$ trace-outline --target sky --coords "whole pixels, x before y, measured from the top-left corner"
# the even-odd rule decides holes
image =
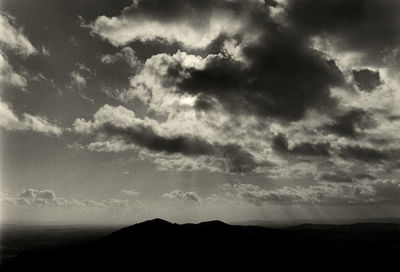
[[[214,219],[228,221],[357,218],[400,217],[400,74],[400,2],[396,0],[137,0],[0,0],[0,53],[1,217],[3,221],[78,222],[102,224],[126,224],[156,217],[178,222],[196,222]]]

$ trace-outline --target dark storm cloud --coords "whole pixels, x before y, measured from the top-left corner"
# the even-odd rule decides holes
[[[362,130],[374,127],[376,124],[371,115],[367,112],[361,109],[353,109],[346,113],[338,116],[334,118],[334,123],[324,126],[323,129],[330,133],[345,137],[354,138],[362,135]]]
[[[389,159],[393,159],[397,157],[398,157],[398,151],[392,150],[380,150],[372,148],[357,146],[345,146],[347,147],[342,147],[339,151],[339,156],[343,158],[344,159],[349,160],[353,159],[369,163],[379,163]]]
[[[247,173],[253,171],[257,166],[262,165],[257,163],[254,159],[253,155],[248,152],[244,150],[239,145],[231,144],[219,146],[220,151],[227,162],[227,166],[230,172],[235,173]]]
[[[373,62],[382,62],[387,54],[391,54],[398,46],[400,41],[400,33],[398,25],[398,21],[400,10],[400,2],[396,0],[331,0],[322,1],[308,0],[297,0],[290,1],[286,11],[289,22],[300,31],[306,35],[326,35],[331,36],[337,39],[337,45],[341,48],[353,51],[359,51],[366,53],[365,58]]]
[[[309,156],[329,156],[329,152],[330,146],[328,143],[318,143],[314,144],[303,142],[296,145],[289,149],[288,141],[285,135],[279,134],[273,138],[272,142],[272,146],[273,150],[281,154],[286,155]]]
[[[190,52],[190,47],[195,47],[199,55],[202,50],[220,54],[209,58],[204,68],[183,68],[178,65],[170,66],[167,84],[178,82],[179,92],[216,98],[229,112],[237,114],[249,114],[261,117],[274,117],[284,120],[300,120],[308,109],[315,109],[330,113],[338,102],[330,96],[330,87],[343,85],[343,75],[333,60],[327,60],[324,55],[309,47],[309,37],[293,26],[286,27],[277,23],[270,15],[270,5],[275,6],[275,2],[269,0],[265,6],[256,1],[215,1],[151,0],[149,1],[139,1],[122,11],[119,17],[109,18],[102,16],[88,25],[92,32],[108,40],[115,45],[123,45],[139,40],[144,42],[161,37],[165,38],[167,43],[181,42],[185,45],[189,45],[189,49],[182,45],[181,49]],[[237,42],[242,48],[242,53],[246,61],[246,65],[223,51],[223,43],[228,40]],[[138,29],[140,25],[150,28],[148,32],[142,32]],[[197,103],[203,109],[208,108],[203,100]],[[191,35],[182,35],[182,31],[189,31]],[[157,26],[150,27],[153,23]],[[165,25],[170,27],[164,29]]]
[[[318,179],[322,181],[339,182],[351,182],[354,180],[348,174],[342,171],[335,171],[333,172],[323,173],[320,175],[319,175]]]
[[[353,77],[356,84],[360,90],[370,92],[382,84],[382,80],[381,82],[380,77],[379,71],[375,72],[368,69],[362,69],[360,70],[353,70]]]
[[[190,75],[180,80],[178,84],[180,91],[192,94],[199,94],[214,97],[230,112],[235,113],[253,114],[262,117],[275,117],[285,120],[298,120],[302,118],[307,109],[313,108],[328,111],[336,106],[336,102],[330,95],[329,87],[334,86],[340,86],[343,82],[342,74],[333,60],[324,60],[319,53],[307,47],[301,39],[290,33],[281,33],[271,22],[265,26],[268,33],[259,43],[244,48],[244,54],[249,59],[250,65],[246,65],[229,57],[215,57],[209,60],[204,69],[188,69],[184,71]],[[177,75],[176,69],[180,67],[175,67],[169,70],[171,76]]]
[[[128,143],[132,143],[139,146],[142,146],[150,150],[158,152],[175,153],[179,153],[190,156],[201,155],[209,155],[215,153],[214,146],[211,144],[197,137],[185,136],[178,136],[171,138],[164,137],[157,134],[152,127],[142,125],[138,125],[134,127],[118,127],[111,124],[104,124],[100,130],[110,136],[116,136],[120,137]]]
[[[211,143],[199,137],[188,135],[181,135],[170,137],[159,135],[152,127],[138,124],[134,127],[119,127],[107,122],[98,130],[110,137],[116,137],[123,140],[126,144],[134,144],[146,148],[151,151],[158,152],[163,152],[169,154],[174,154],[178,153],[187,156],[215,156],[225,159],[227,166],[229,172],[236,173],[245,173],[250,172],[260,165],[251,154],[238,145],[234,144],[229,144],[223,145],[215,143]]]
[[[353,178],[357,179],[361,179],[374,180],[378,178],[373,175],[371,175],[367,173],[360,173],[353,176],[355,177]]]

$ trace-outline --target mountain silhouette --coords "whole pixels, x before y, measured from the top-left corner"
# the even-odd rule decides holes
[[[373,269],[377,271],[395,271],[400,267],[400,229],[398,224],[378,224],[334,225],[313,225],[309,224],[283,229],[276,229],[252,226],[236,226],[217,221],[213,221],[196,224],[176,224],[160,219],[155,219],[123,228],[99,239],[82,245],[48,250],[28,251],[2,267],[2,271],[22,271],[26,269],[42,271],[95,271],[99,270],[122,271],[146,271],[161,270],[184,271],[232,270],[255,271],[272,271],[284,269],[304,269],[316,271],[331,271],[341,269]]]

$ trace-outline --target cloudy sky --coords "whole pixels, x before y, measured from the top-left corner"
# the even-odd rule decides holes
[[[396,0],[151,0],[1,0],[0,5],[0,82],[1,185],[0,200],[3,220],[29,220],[63,222],[127,223],[155,217],[178,221],[198,221],[218,218],[229,222],[254,219],[285,220],[304,218],[370,218],[400,216],[400,88],[400,2]]]

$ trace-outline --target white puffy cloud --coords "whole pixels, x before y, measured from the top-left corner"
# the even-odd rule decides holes
[[[149,105],[149,107],[153,110],[161,112],[170,112],[177,107],[189,106],[193,104],[194,100],[192,96],[186,95],[178,95],[175,91],[175,86],[176,82],[170,82],[170,88],[165,87],[165,83],[168,79],[168,70],[175,65],[180,65],[186,68],[195,68],[199,69],[205,65],[207,58],[203,58],[199,56],[186,53],[178,50],[178,52],[172,55],[169,55],[164,53],[155,55],[146,60],[140,70],[130,78],[130,88],[120,94],[120,100],[123,101],[131,100],[136,98]]]
[[[145,124],[145,121],[136,117],[134,112],[122,106],[117,106],[115,107],[107,104],[98,109],[98,110],[93,116],[92,120],[85,120],[81,118],[77,118],[74,122],[72,126],[75,132],[83,134],[88,134],[94,132],[105,124],[111,124],[119,127],[126,128],[136,126],[141,124]]]
[[[68,199],[57,197],[54,191],[50,190],[41,190],[30,188],[24,190],[20,193],[15,196],[9,194],[0,194],[0,205],[23,205],[36,206],[59,207],[91,208],[124,208],[129,207],[130,203],[128,200],[115,199],[113,198],[100,201],[85,199],[84,200]],[[135,205],[137,203],[132,203]]]
[[[62,134],[62,129],[55,125],[48,122],[47,118],[39,116],[35,116],[25,113],[24,112],[22,122],[24,131],[25,130],[31,130],[35,132],[48,134],[51,135],[56,135],[58,136]]]
[[[28,131],[28,130],[49,135],[61,136],[63,130],[56,125],[50,123],[45,117],[37,116],[32,115],[27,113],[23,113],[22,118],[18,118],[11,108],[9,104],[1,100],[0,101],[0,126],[7,130],[16,131]]]
[[[19,194],[18,197],[31,201],[39,203],[43,202],[44,203],[51,203],[55,201],[56,199],[56,197],[53,191],[49,190],[43,190],[27,189]]]

